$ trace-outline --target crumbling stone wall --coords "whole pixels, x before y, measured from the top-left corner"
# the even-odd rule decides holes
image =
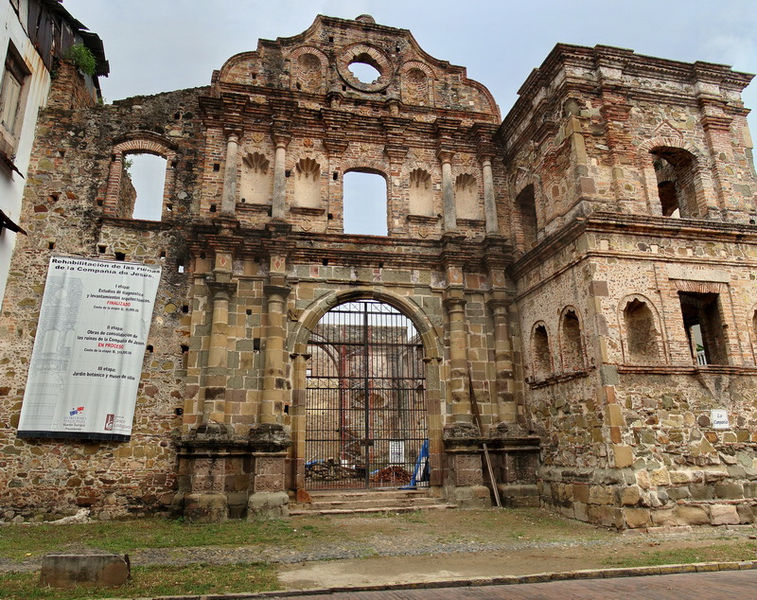
[[[554,372],[550,378],[533,371],[545,362],[524,339],[529,425],[543,437],[541,499],[573,517],[616,527],[753,522],[755,467],[754,406],[749,401],[756,362],[752,346],[754,299],[750,270],[755,183],[751,163],[751,145],[738,92],[751,78],[705,62],[688,65],[644,57],[619,49],[558,46],[521,89],[522,96],[499,130],[511,168],[509,190],[516,195],[529,186],[537,228],[535,249],[525,242],[523,209],[516,203],[512,234],[517,251],[528,253],[513,264],[522,333],[540,324],[548,334]],[[587,342],[587,371],[578,377],[560,368],[559,320],[569,304],[575,306]],[[686,295],[709,303],[709,331],[710,359],[692,349],[696,344],[681,301]],[[655,175],[655,163],[677,176],[675,207],[664,212],[657,183],[672,178]],[[710,409],[726,410],[729,424],[716,432],[710,421]],[[533,175],[524,166],[535,163]]]
[[[2,419],[0,484],[6,490],[3,506],[7,512],[26,517],[45,512],[68,512],[79,506],[87,506],[103,517],[167,510],[174,498],[176,483],[174,431],[182,421],[177,411],[183,407],[186,351],[189,333],[188,276],[177,272],[177,262],[186,261],[186,241],[181,232],[181,222],[187,220],[196,182],[193,170],[185,166],[198,158],[194,148],[195,122],[173,119],[176,107],[196,105],[197,90],[128,100],[119,104],[69,110],[50,108],[41,114],[25,194],[23,218],[29,235],[21,239],[13,259],[8,293],[2,308],[3,345],[0,349],[4,384],[0,391]],[[128,443],[42,440],[19,440],[15,435],[49,258],[52,253],[114,260],[120,252],[124,260],[164,266],[138,392],[132,438]],[[130,214],[123,217],[106,216],[101,205],[109,171],[112,146],[123,137],[159,135],[182,143],[182,169],[176,183],[174,223],[133,221]],[[122,188],[121,201],[133,207],[134,192],[130,182]]]
[[[232,57],[213,75],[210,86],[70,110],[54,105],[41,117],[21,222],[30,234],[17,249],[3,309],[0,402],[0,482],[11,489],[3,508],[22,515],[86,505],[102,516],[174,510],[192,519],[286,515],[288,494],[305,490],[306,392],[310,334],[326,311],[347,300],[370,299],[389,303],[413,320],[423,349],[432,491],[469,507],[489,504],[479,449],[484,439],[492,446],[500,491],[510,504],[544,502],[575,518],[617,527],[696,523],[752,522],[757,480],[754,381],[757,371],[754,197],[757,186],[740,92],[751,77],[708,63],[687,64],[646,57],[619,48],[558,46],[524,84],[518,101],[502,123],[490,94],[460,68],[426,55],[407,31],[377,25],[366,14],[353,21],[320,17],[299,36],[260,41],[256,50]],[[134,433],[127,443],[77,443],[14,437],[50,253],[162,264],[163,272],[138,394]],[[381,174],[387,182],[387,237],[344,234],[343,177],[352,170]],[[161,221],[133,219],[135,192],[124,166],[131,152],[157,153],[167,159]],[[372,65],[380,77],[362,82],[349,71],[354,62]],[[730,422],[716,430],[710,410],[725,409]]]

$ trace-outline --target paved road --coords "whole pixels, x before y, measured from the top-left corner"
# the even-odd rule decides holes
[[[437,588],[433,589],[394,590],[363,592],[346,592],[298,596],[298,600],[592,600],[702,600],[738,599],[749,600],[757,597],[757,570],[731,571],[586,580],[580,580],[497,586]]]

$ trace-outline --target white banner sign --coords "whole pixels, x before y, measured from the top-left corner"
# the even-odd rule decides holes
[[[131,433],[137,391],[161,270],[160,266],[53,256],[50,262],[18,429],[18,437],[58,437],[127,440]]]

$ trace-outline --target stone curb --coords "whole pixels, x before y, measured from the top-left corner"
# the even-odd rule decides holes
[[[393,591],[407,589],[426,589],[542,583],[558,581],[663,575],[690,573],[757,569],[757,560],[747,561],[710,562],[624,568],[592,569],[569,571],[537,573],[528,575],[444,580],[426,582],[333,587],[263,592],[198,595],[164,596],[144,598],[129,598],[128,600],[244,600],[290,598],[312,595],[328,595],[337,593],[354,592]],[[126,600],[128,599],[113,598],[109,600]]]

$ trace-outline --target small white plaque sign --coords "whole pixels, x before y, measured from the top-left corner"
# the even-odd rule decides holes
[[[711,409],[711,421],[713,429],[729,429],[730,427],[727,410],[722,409]]]

